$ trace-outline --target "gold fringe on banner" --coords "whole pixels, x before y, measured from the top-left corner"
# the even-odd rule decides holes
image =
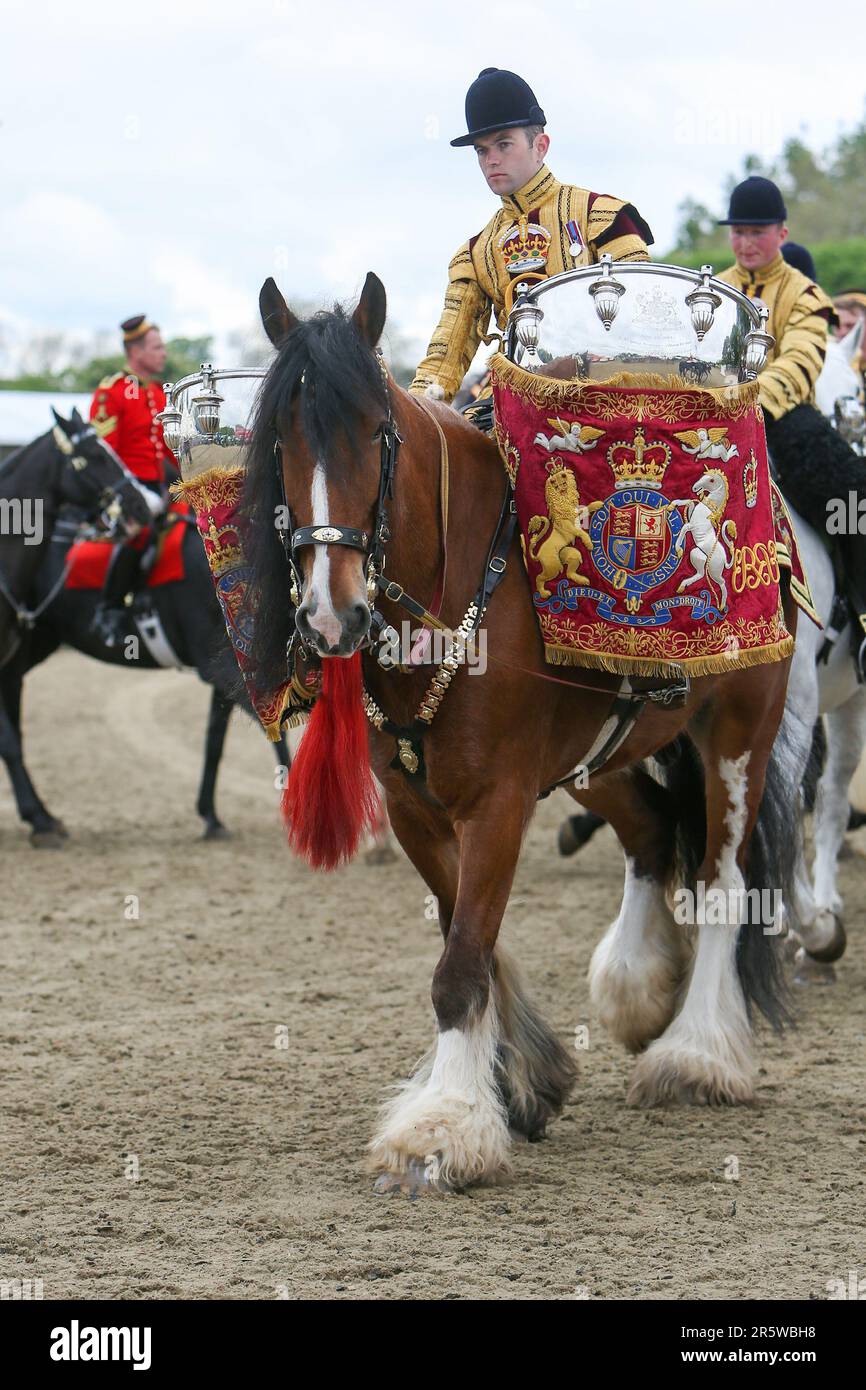
[[[701,388],[680,377],[667,378],[655,373],[620,372],[605,383],[578,378],[562,380],[530,372],[510,361],[502,353],[495,353],[489,363],[494,385],[501,385],[535,406],[562,409],[572,413],[586,414],[594,420],[607,421],[620,418],[638,420],[650,419],[675,424],[711,419],[739,419],[757,409],[758,385],[757,381],[724,388]]]
[[[794,650],[794,638],[789,635],[770,646],[739,650],[736,657],[724,651],[711,655],[679,658],[675,661],[611,655],[558,647],[545,644],[545,661],[552,665],[586,667],[621,675],[635,675],[674,678],[685,670],[692,676],[716,674],[774,662],[789,657]]]
[[[197,513],[209,507],[234,502],[240,499],[245,471],[243,466],[236,465],[229,469],[214,467],[187,481],[181,481],[173,484],[170,490],[171,495],[189,504]]]

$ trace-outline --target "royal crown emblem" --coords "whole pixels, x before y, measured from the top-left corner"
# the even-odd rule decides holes
[[[518,221],[510,226],[499,238],[497,243],[508,271],[512,275],[545,270],[551,239],[550,234],[545,228],[534,222],[529,222],[526,217],[521,217]]]
[[[631,486],[660,487],[671,458],[671,451],[668,445],[661,441],[646,442],[643,427],[637,427],[633,442],[616,441],[607,449],[607,460],[615,477],[615,485],[618,489]]]
[[[217,527],[214,517],[211,513],[207,519],[207,530],[203,537],[204,546],[212,574],[217,578],[243,564],[243,552],[240,539],[235,525],[225,525]]]

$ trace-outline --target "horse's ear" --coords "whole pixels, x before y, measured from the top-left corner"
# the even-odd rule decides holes
[[[279,347],[291,331],[298,326],[299,321],[286,304],[285,300],[272,277],[268,277],[261,289],[259,297],[259,305],[263,326],[270,341],[275,347]]]
[[[72,413],[71,420],[71,424],[74,430],[77,432],[84,428],[85,423],[77,407],[74,407]]]
[[[866,321],[861,317],[841,341],[841,346],[849,363],[852,364],[860,348]]]
[[[64,433],[68,434],[72,427],[70,422],[65,420],[52,405],[51,410],[56,424]]]
[[[353,324],[358,332],[372,349],[378,345],[385,324],[387,309],[385,289],[378,277],[371,271],[367,275],[360,299],[352,317]]]

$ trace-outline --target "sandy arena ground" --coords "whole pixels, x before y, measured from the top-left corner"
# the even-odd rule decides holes
[[[227,843],[203,843],[194,809],[208,691],[193,676],[117,672],[65,651],[29,678],[25,714],[30,769],[47,803],[72,832],[63,852],[32,851],[5,782],[0,793],[0,851],[2,857],[3,1228],[0,1234],[0,1279],[42,1278],[45,1298],[434,1299],[827,1298],[826,1282],[865,1267],[866,1101],[864,1097],[865,835],[860,831],[842,874],[851,943],[834,985],[799,989],[800,1029],[781,1040],[762,1034],[759,1102],[753,1109],[632,1111],[623,1104],[631,1061],[600,1029],[589,1005],[585,976],[593,945],[618,906],[621,877],[619,848],[606,830],[578,860],[555,854],[554,828],[572,804],[562,795],[543,803],[525,849],[503,932],[545,1011],[564,1038],[589,1025],[581,1084],[547,1142],[517,1148],[515,1180],[507,1186],[415,1201],[374,1196],[361,1162],[383,1087],[407,1073],[433,1034],[429,989],[439,935],[424,913],[426,889],[404,857],[381,869],[358,862],[334,876],[317,876],[289,856],[278,821],[270,749],[252,726],[236,715],[222,772],[218,806],[234,833]],[[731,1155],[739,1162],[739,1181],[724,1177]],[[126,919],[132,894],[139,896],[139,920]]]

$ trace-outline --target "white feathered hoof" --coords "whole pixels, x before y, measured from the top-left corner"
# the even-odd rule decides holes
[[[814,923],[808,928],[801,927],[800,934],[806,952],[813,960],[823,963],[832,963],[840,959],[846,950],[847,940],[846,931],[841,916],[826,908],[818,911]]]
[[[670,1038],[661,1038],[652,1044],[637,1062],[627,1097],[629,1106],[645,1108],[669,1104],[716,1105],[747,1104],[754,1100],[754,1066],[750,1057],[729,1048],[714,1052],[706,1048],[680,1049]]]
[[[382,1109],[379,1128],[370,1145],[369,1167],[380,1176],[393,1175],[414,1184],[420,1167],[424,1176],[423,1187],[433,1191],[496,1181],[508,1173],[510,1144],[505,1108],[496,1083],[495,1067],[499,1026],[495,1003],[491,998],[483,1014],[462,1029],[449,1029],[438,1033],[436,1047]]]
[[[681,972],[679,961],[660,956],[655,958],[650,966],[645,961],[640,975],[628,962],[609,960],[604,939],[594,951],[589,973],[591,999],[606,1030],[630,1051],[637,1054],[667,1029],[674,1011],[677,987]]]
[[[464,1188],[474,1184],[495,1182],[508,1175],[510,1142],[505,1113],[500,1107],[481,1102],[470,1103],[462,1096],[444,1093],[436,1094],[425,1088],[412,1097],[400,1096],[371,1144],[368,1167],[378,1175],[375,1187],[376,1192],[402,1191],[410,1195]]]

